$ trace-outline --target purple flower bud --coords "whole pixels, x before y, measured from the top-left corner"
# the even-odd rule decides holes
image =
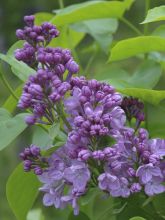
[[[137,118],[140,122],[145,120],[145,117],[143,112],[138,112],[136,115]]]
[[[24,152],[21,152],[19,155],[19,157],[23,160],[27,159],[26,158],[26,156]]]
[[[142,158],[147,161],[148,161],[151,153],[148,151],[144,151],[142,154]]]
[[[91,151],[87,150],[81,150],[78,154],[78,158],[83,161],[87,161],[91,156]]]
[[[68,61],[66,65],[66,67],[70,73],[77,73],[79,70],[79,66],[75,61],[71,59],[71,60]]]
[[[30,156],[31,156],[31,153],[30,148],[25,148],[24,151],[25,157]]]
[[[30,32],[30,35],[29,35],[31,39],[35,40],[37,37],[37,33],[36,33],[34,31]]]
[[[32,30],[36,33],[39,34],[41,34],[42,29],[41,26],[33,26]]]
[[[91,96],[92,93],[91,92],[90,88],[87,86],[83,86],[82,89],[82,95],[86,96],[87,97]]]
[[[76,132],[72,131],[74,132],[70,132],[68,135],[68,141],[74,144],[77,144],[80,140],[80,135]]]
[[[79,127],[79,125],[80,127],[83,122],[84,122],[84,118],[81,116],[77,116],[76,118],[75,116],[74,123],[75,125]]]
[[[24,166],[25,166],[30,168],[32,164],[33,163],[29,160],[25,160],[24,162]]]
[[[100,150],[96,150],[98,151],[94,151],[92,154],[92,157],[95,159],[103,160],[105,156],[104,152]]]
[[[57,88],[58,92],[62,95],[66,95],[65,94],[70,88],[70,84],[67,82],[63,82],[60,87]]]
[[[138,130],[138,137],[142,140],[148,139],[148,135],[149,136],[147,131],[145,129],[141,128]]]
[[[81,103],[86,103],[87,101],[87,97],[82,95],[81,95],[79,99]]]
[[[61,76],[65,71],[65,69],[64,65],[60,64],[58,64],[57,66],[56,64],[55,70],[57,75]]]
[[[43,54],[38,54],[37,57],[38,62],[45,63],[46,62],[45,57],[45,55]]]
[[[93,79],[89,81],[88,80],[88,84],[90,88],[95,90],[99,85],[99,82],[97,80]]]
[[[29,26],[33,26],[35,17],[32,15],[28,16],[24,16],[24,20],[27,25]]]
[[[43,36],[39,36],[36,38],[37,42],[44,42],[44,40],[45,40]]]
[[[137,193],[141,191],[142,190],[142,186],[138,183],[134,183],[132,184],[130,189],[132,193]]]
[[[107,157],[108,158],[116,155],[116,149],[111,147],[106,147],[104,150],[105,157]]]
[[[104,127],[99,130],[99,135],[104,135],[102,136],[107,135],[108,135],[109,131],[110,130],[106,127]]]
[[[43,171],[41,167],[37,166],[34,168],[34,173],[37,175],[42,175]]]
[[[89,129],[91,125],[90,121],[87,120],[82,123],[81,127],[85,129]]]
[[[53,92],[50,96],[49,94],[49,99],[54,102],[59,101],[61,98],[60,94],[56,93],[58,92]]]
[[[30,147],[30,151],[33,156],[38,157],[40,154],[40,148],[34,145],[31,145]]]
[[[29,93],[33,95],[41,95],[42,97],[42,89],[40,85],[32,83],[29,87],[28,90]]]
[[[131,168],[128,168],[127,172],[130,177],[135,177],[136,176],[136,172],[133,168],[129,167]]]
[[[48,53],[45,55],[45,61],[50,64],[53,64],[54,62],[54,58],[52,54]]]
[[[29,115],[31,116],[26,116],[25,118],[25,122],[29,125],[34,125],[37,119],[34,115]]]
[[[104,84],[103,91],[104,92],[109,93],[113,93],[114,92],[114,88],[111,86],[106,84],[105,86]]]
[[[60,63],[62,59],[61,54],[59,53],[55,53],[53,56],[53,60],[55,64],[60,64]]]
[[[63,58],[66,64],[71,58],[72,58],[70,50],[66,49],[65,48],[62,52],[63,56]]]
[[[18,39],[23,40],[24,40],[25,37],[24,32],[22,29],[18,29],[16,32],[16,35]]]
[[[99,101],[103,99],[105,95],[105,93],[101,91],[99,91],[96,93],[96,97],[97,101]]]

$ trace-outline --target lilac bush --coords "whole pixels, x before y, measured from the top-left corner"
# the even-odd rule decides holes
[[[44,23],[40,26],[34,25],[34,16],[25,16],[24,20],[26,24],[25,29],[20,29],[16,32],[18,39],[25,40],[23,48],[15,50],[15,55],[16,59],[24,62],[35,69],[36,73],[30,76],[27,82],[25,83],[21,97],[18,103],[18,107],[31,111],[31,115],[25,118],[26,123],[30,125],[39,124],[43,126],[50,126],[60,121],[64,122],[60,126],[61,131],[68,136],[66,142],[63,146],[52,148],[54,147],[50,146],[51,154],[47,155],[40,150],[40,146],[32,145],[20,153],[20,157],[23,161],[25,172],[33,171],[38,177],[42,185],[39,189],[44,194],[42,203],[46,206],[54,206],[61,209],[65,208],[69,204],[73,207],[75,216],[79,214],[79,206],[78,202],[81,197],[88,193],[89,189],[97,187],[106,194],[115,197],[121,197],[126,198],[136,193],[143,192],[148,196],[152,196],[161,193],[165,191],[165,187],[163,183],[165,179],[165,141],[158,138],[151,139],[147,130],[143,128],[143,122],[145,121],[144,106],[142,102],[132,97],[124,97],[116,91],[114,87],[104,82],[100,82],[94,79],[88,79],[83,76],[73,76],[79,72],[79,67],[72,55],[70,50],[61,48],[53,48],[48,46],[51,40],[59,36],[59,32],[55,26],[49,23]],[[130,122],[134,120],[134,127],[130,127]]]

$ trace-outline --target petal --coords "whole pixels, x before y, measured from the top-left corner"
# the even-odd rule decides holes
[[[47,193],[46,193],[43,198],[43,204],[46,206],[52,206],[54,203],[54,196]]]

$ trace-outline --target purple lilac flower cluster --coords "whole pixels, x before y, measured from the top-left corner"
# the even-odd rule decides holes
[[[19,155],[24,162],[24,167],[25,171],[29,171],[33,170],[43,184],[39,190],[44,192],[43,202],[45,206],[54,206],[63,210],[69,203],[73,208],[76,216],[79,212],[79,207],[78,202],[80,197],[88,192],[89,188],[98,186],[103,192],[115,197],[122,197],[126,198],[135,193],[144,192],[146,195],[151,196],[164,192],[165,188],[163,184],[165,179],[165,140],[157,139],[149,139],[148,131],[143,128],[139,128],[141,122],[144,121],[143,103],[136,99],[127,97],[123,99],[121,95],[110,85],[103,82],[99,82],[94,79],[88,80],[84,77],[73,77],[73,73],[77,73],[79,68],[68,49],[56,48],[50,48],[47,45],[53,37],[57,37],[58,30],[54,26],[46,24],[51,28],[39,35],[43,37],[45,43],[41,44],[37,39],[26,33],[26,29],[17,31],[17,36],[25,40],[35,51],[35,59],[37,63],[36,75],[30,76],[24,87],[22,95],[18,104],[20,108],[32,110],[33,114],[25,119],[28,124],[38,123],[51,125],[55,123],[60,119],[64,125],[61,129],[68,136],[65,144],[57,149],[47,156],[42,156],[39,147],[32,145]],[[34,16],[25,16],[25,22],[30,28],[34,28]],[[126,118],[130,122],[132,118],[136,118],[136,125],[135,129],[126,126]],[[25,48],[16,51],[16,58],[18,53],[25,50]],[[37,29],[43,29],[44,25],[40,25]],[[28,59],[22,60],[28,64]]]
[[[20,158],[23,160],[24,168],[25,171],[28,172],[32,170],[33,170],[36,175],[41,175],[43,172],[44,167],[47,167],[48,164],[46,158],[42,157],[41,155],[41,151],[39,147],[34,145],[31,145],[31,146],[24,149],[24,152],[20,153]]]
[[[71,54],[70,50],[66,49],[58,48],[52,48],[47,46],[51,39],[55,38],[59,35],[59,31],[57,30],[55,26],[47,22],[39,26],[34,25],[34,16],[25,16],[24,20],[25,20],[27,26],[22,30],[20,29],[16,31],[17,37],[22,40],[26,40],[24,47],[15,51],[15,55],[16,59],[20,60],[31,66],[32,62],[36,67],[36,74],[31,76],[30,76],[23,89],[23,92],[18,104],[18,107],[25,109],[30,109],[33,113],[33,115],[27,117],[26,122],[31,125],[37,122],[43,122],[47,124],[53,124],[54,120],[56,116],[53,112],[55,108],[54,106],[56,102],[61,100],[61,99],[70,88],[70,80],[73,74],[78,72],[79,68],[78,64],[74,60]],[[64,73],[68,73],[64,76]]]

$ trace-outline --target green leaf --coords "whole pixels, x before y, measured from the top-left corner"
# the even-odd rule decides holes
[[[135,97],[140,99],[146,102],[154,105],[158,105],[161,101],[165,99],[165,90],[160,91],[158,90],[153,90],[137,88],[128,88],[124,89],[118,89],[118,91],[126,95]]]
[[[49,132],[49,134],[52,140],[56,139],[57,138],[58,138],[63,141],[66,141],[67,136],[65,136],[67,135],[63,133],[60,129],[60,124],[59,123],[55,123],[50,127]]]
[[[33,210],[32,210],[28,213],[27,218],[27,220],[44,220],[45,218],[44,217],[41,209],[35,209]]]
[[[7,53],[7,56],[11,56],[14,57],[14,53],[16,49],[22,48],[24,43],[26,42],[22,40],[18,40],[20,41],[15,42],[9,49]]]
[[[68,219],[69,220],[90,220],[90,219],[84,212],[80,211],[79,214],[80,215],[75,216],[73,212],[70,213]]]
[[[120,41],[112,48],[110,57],[109,58],[109,62],[122,60],[136,55],[141,54],[148,53],[154,51],[165,51],[165,38],[158,37],[154,36],[144,36],[142,37],[137,37],[124,40]]]
[[[86,34],[77,32],[71,28],[66,26],[58,28],[60,31],[60,37],[58,38],[53,39],[50,43],[49,46],[53,47],[57,47],[61,46],[60,47],[72,49],[76,47],[81,41],[84,37],[85,35]]]
[[[52,140],[49,135],[43,128],[36,126],[35,126],[33,134],[32,143],[36,145],[41,147],[42,149],[46,149],[47,147],[51,147],[52,145]]]
[[[0,108],[0,123],[7,120],[11,118],[11,114],[5,109],[4,108]]]
[[[23,81],[26,81],[30,74],[31,75],[35,73],[35,70],[31,68],[24,63],[20,61],[17,61],[13,56],[9,55],[0,54],[0,59],[4,61],[9,64],[12,68],[13,73],[20,79]]]
[[[126,79],[129,85],[130,85],[129,87],[139,88],[152,89],[158,82],[161,76],[161,66],[153,61],[147,60],[140,64],[135,72],[132,76],[127,79]]]
[[[165,115],[165,104],[160,104],[162,105],[156,106],[147,105],[147,112],[148,128],[148,132],[149,130],[150,137],[155,138],[164,138],[165,140],[165,120],[163,120],[163,119]]]
[[[110,45],[113,39],[112,34],[117,30],[118,24],[117,19],[110,19],[107,18],[103,19],[95,19],[81,22],[73,24],[71,27],[77,31],[90,34],[100,45],[103,50],[103,51],[108,52]]]
[[[153,204],[157,212],[158,214],[159,212],[159,215],[163,216],[163,220],[165,217],[165,211],[164,207],[165,201],[165,193],[160,194],[155,196],[154,195]]]
[[[28,212],[31,208],[38,194],[38,189],[40,185],[40,183],[37,178],[33,173],[27,173],[23,171],[23,167],[20,163],[11,175],[8,180],[6,188],[7,198],[10,206],[18,220],[26,220],[26,216]]]
[[[163,37],[165,38],[165,25],[161,25],[155,29],[152,33],[152,36],[156,36]]]
[[[54,16],[54,14],[45,12],[38,12],[40,13],[35,13],[35,25],[40,25],[45,22],[50,22],[50,21]]]
[[[161,72],[162,72],[160,64],[157,63],[151,60],[146,60],[139,65],[132,76],[129,73],[122,69],[118,67],[109,66],[108,68],[104,70],[104,66],[102,70],[96,71],[100,72],[95,75],[96,79],[105,81],[105,82],[109,83],[115,87],[116,89],[133,88],[137,88],[152,89],[158,82],[161,76]],[[99,73],[101,72],[102,74]]]
[[[12,113],[15,109],[17,105],[18,101],[11,95],[10,95],[3,105],[3,108],[7,109],[8,111]],[[21,96],[22,90],[22,85],[18,86],[14,92],[15,95],[19,98]]]
[[[0,150],[1,150],[7,146],[22,132],[24,131],[27,126],[28,125],[24,122],[24,118],[27,114],[24,113],[18,114],[14,117],[12,118],[7,115],[7,117],[6,118],[6,113],[1,111],[1,115],[0,117],[2,117],[4,116],[3,120],[0,121]]]
[[[148,10],[148,11],[147,15],[145,19],[141,24],[144,24],[152,22],[160,21],[165,20],[165,7],[163,4],[162,6],[156,7],[152,9]]]
[[[81,197],[81,202],[80,200],[81,205],[86,205],[94,199],[98,193],[100,193],[98,188],[94,187],[96,188],[90,188],[87,192],[86,194]]]
[[[135,217],[128,219],[130,220],[146,220],[146,219],[142,217],[137,216]]]
[[[113,198],[109,196],[108,199],[104,194],[100,193],[100,195],[96,196],[96,197],[93,204],[93,219],[96,220],[105,220],[109,219],[114,220],[113,211],[114,205]]]
[[[109,1],[111,2],[103,1],[94,1],[81,3],[69,6],[63,9],[54,12],[58,13],[57,14],[51,21],[52,22],[58,26],[62,26],[66,24],[69,24],[85,20],[100,18],[121,18],[124,13],[131,5],[134,1],[135,0],[126,0],[121,2],[119,1]]]

